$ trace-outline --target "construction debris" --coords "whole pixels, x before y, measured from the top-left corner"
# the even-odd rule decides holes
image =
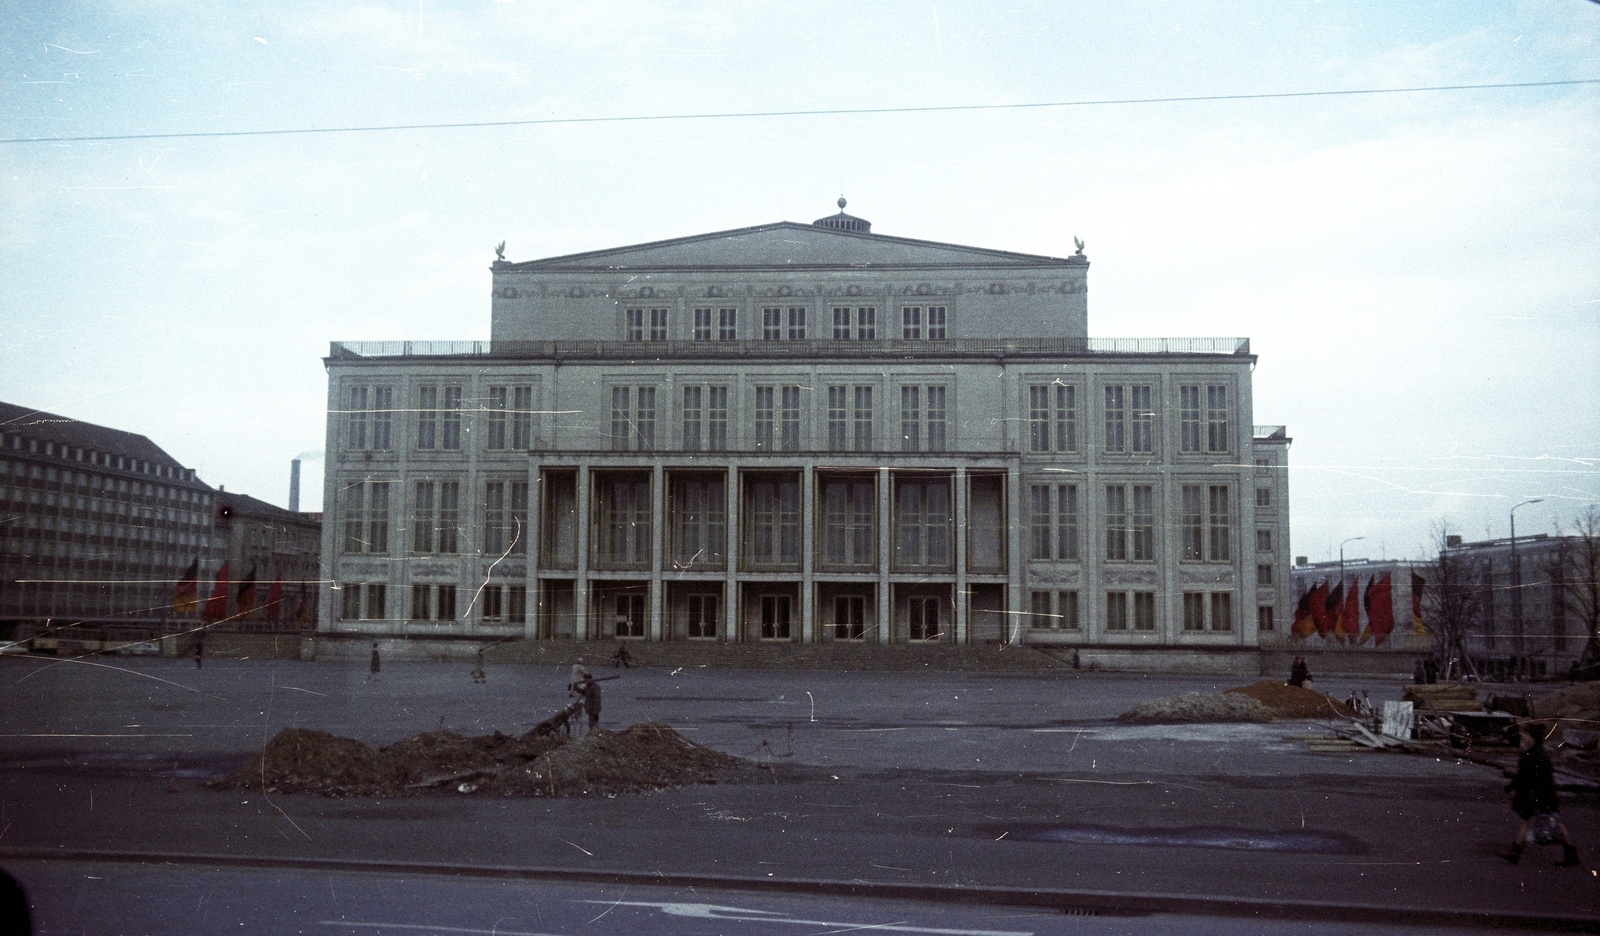
[[[616,732],[602,731],[578,741],[554,732],[468,737],[447,731],[430,731],[375,750],[361,742],[310,729],[288,728],[279,732],[264,748],[233,772],[206,782],[208,789],[248,789],[276,793],[316,793],[333,796],[395,795],[446,791],[521,796],[609,794],[716,781],[720,773],[750,766],[745,760],[693,744],[667,725],[644,723]]]
[[[1476,688],[1462,683],[1439,683],[1435,684],[1415,684],[1406,687],[1401,699],[1412,702],[1417,711],[1429,710],[1467,712],[1485,711]]]
[[[1140,704],[1117,717],[1119,721],[1137,724],[1162,724],[1212,722],[1234,722],[1261,723],[1275,721],[1275,713],[1257,700],[1243,695],[1224,693],[1211,694],[1189,693],[1181,696],[1151,700]]]

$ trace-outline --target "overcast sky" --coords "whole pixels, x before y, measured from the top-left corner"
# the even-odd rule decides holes
[[[490,260],[501,239],[512,261],[832,213],[841,189],[875,232],[1064,257],[1080,235],[1090,257],[1091,336],[1247,336],[1257,354],[1254,422],[1290,427],[1293,552],[1326,560],[1348,536],[1347,556],[1420,556],[1438,520],[1473,538],[1506,535],[1508,508],[1524,499],[1517,532],[1553,532],[1600,497],[1600,85],[863,115],[817,115],[261,136],[0,144],[0,399],[145,434],[211,483],[285,505],[291,457],[307,454],[304,509],[319,509],[329,340],[488,337]],[[932,3],[210,3],[187,1],[15,5],[0,18],[0,134],[4,139],[349,127],[402,124],[1223,96],[1600,78],[1600,4],[1592,2]]]

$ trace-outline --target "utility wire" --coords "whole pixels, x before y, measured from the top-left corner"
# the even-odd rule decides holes
[[[1256,100],[1545,87],[1600,84],[1600,78],[1547,81],[1241,94],[1081,100],[1025,103],[858,108],[556,118],[513,120],[281,129],[39,137],[0,139],[0,144],[15,144],[244,137],[502,127],[731,119],[990,111],[1098,106]]]

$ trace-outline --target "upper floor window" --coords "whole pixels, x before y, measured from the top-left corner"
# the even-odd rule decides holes
[[[1148,385],[1111,385],[1104,388],[1104,449],[1109,453],[1124,453],[1146,454],[1153,451],[1154,429],[1154,412],[1152,404],[1152,388]]]
[[[869,385],[834,385],[827,388],[827,436],[829,451],[871,451],[873,446],[873,387]]]
[[[918,567],[946,568],[951,564],[951,505],[949,480],[945,478],[922,478],[909,477],[897,479],[894,490],[895,529],[894,560],[897,568]]]
[[[1028,386],[1028,452],[1077,452],[1076,427],[1076,386],[1057,381],[1052,384]]]
[[[1152,485],[1135,484],[1131,485],[1109,485],[1106,489],[1106,560],[1153,561],[1154,557],[1154,490]]]
[[[532,386],[490,386],[488,390],[486,447],[491,450],[526,450],[531,443]]]
[[[654,451],[655,443],[656,405],[656,388],[651,386],[617,386],[612,388],[610,432],[610,446],[612,450]]]
[[[667,339],[667,323],[668,309],[661,307],[626,309],[626,320],[627,340],[634,341],[663,341]]]
[[[348,388],[346,394],[346,445],[349,450],[389,451],[392,446],[393,387],[388,386],[354,386]]]
[[[927,451],[940,452],[945,450],[948,420],[946,389],[943,385],[921,386],[901,386],[900,408],[901,450],[907,452]]]
[[[947,308],[943,306],[907,306],[902,308],[902,338],[906,340],[944,340],[947,336]]]
[[[1031,484],[1029,488],[1029,559],[1041,560],[1077,561],[1079,557],[1079,516],[1078,487],[1073,484]]]
[[[490,481],[485,484],[484,513],[485,517],[483,551],[487,555],[522,555],[526,553],[526,541],[528,533],[528,482],[521,480],[507,481]]]
[[[1225,485],[1191,485],[1182,485],[1181,493],[1182,503],[1182,558],[1191,561],[1229,561],[1231,557],[1231,522],[1230,489]]]
[[[412,508],[413,530],[412,552],[420,555],[455,554],[458,550],[460,510],[460,483],[456,481],[420,481],[415,484]]]
[[[723,451],[727,449],[728,426],[728,386],[698,386],[683,387],[683,402],[681,410],[683,447],[688,451]]]
[[[801,445],[800,438],[801,432],[800,403],[801,387],[793,385],[759,386],[754,388],[754,417],[755,449],[765,451],[798,451]]]
[[[803,307],[788,307],[787,312],[787,339],[793,341],[805,340],[807,336],[806,329],[806,314],[807,310]]]
[[[458,450],[461,446],[461,417],[462,387],[458,385],[424,385],[418,387],[416,437],[416,448],[423,450]]]
[[[386,554],[388,550],[389,508],[390,481],[355,481],[345,485],[341,492],[341,507],[344,525],[342,551],[348,553]]]
[[[771,341],[782,340],[782,308],[768,307],[762,309],[762,334],[763,340]]]
[[[834,306],[832,310],[833,319],[832,336],[834,340],[872,340],[876,338],[876,307],[848,307]]]
[[[737,309],[725,307],[720,308],[703,307],[694,309],[693,340],[698,341],[731,341],[737,339]]]
[[[1223,384],[1204,385],[1180,385],[1180,446],[1182,452],[1196,452],[1225,453],[1231,450],[1231,420],[1228,387]]]

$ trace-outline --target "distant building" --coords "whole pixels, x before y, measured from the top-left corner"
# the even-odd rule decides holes
[[[87,649],[97,649],[99,641],[146,640],[167,632],[173,625],[173,591],[192,562],[211,572],[222,563],[223,547],[211,537],[216,493],[145,436],[0,402],[0,644],[35,635],[86,642]]]
[[[315,627],[321,527],[320,515],[290,511],[245,495],[220,490],[216,497],[215,536],[226,545],[226,557],[233,577],[231,603],[220,629],[244,632],[291,632]]]
[[[1514,551],[1510,538],[1463,543],[1459,537],[1450,537],[1442,556],[1464,564],[1469,575],[1481,582],[1481,616],[1468,632],[1467,649],[1484,678],[1511,678],[1562,674],[1581,657],[1589,640],[1588,631],[1563,584],[1566,572],[1578,566],[1578,553],[1585,547],[1580,537],[1536,534],[1516,538]]]
[[[1299,654],[1311,651],[1353,651],[1396,655],[1387,668],[1396,671],[1410,671],[1415,658],[1431,654],[1434,643],[1424,619],[1419,620],[1413,590],[1417,575],[1426,580],[1430,575],[1428,563],[1408,560],[1356,559],[1310,563],[1299,558],[1292,570],[1294,601],[1292,619],[1266,644]]]
[[[1245,339],[1100,339],[1087,337],[1087,258],[1041,256],[872,234],[868,222],[841,212],[810,224],[780,223],[493,267],[489,342],[335,342],[325,363],[329,376],[323,577],[338,583],[325,595],[319,630],[328,637],[882,643],[1027,643],[1073,651],[1103,666],[1201,666],[1256,671],[1259,636],[1284,627],[1289,603],[1287,437],[1281,426],[1252,431],[1254,358]]]

